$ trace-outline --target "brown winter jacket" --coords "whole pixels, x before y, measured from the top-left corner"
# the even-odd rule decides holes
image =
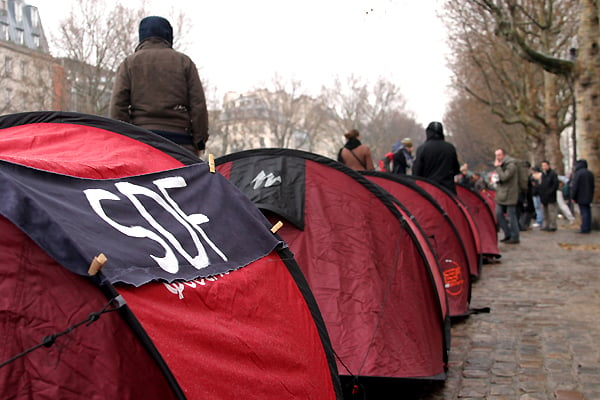
[[[200,141],[206,142],[208,138],[208,115],[204,91],[195,65],[189,57],[172,49],[168,42],[155,36],[141,42],[133,54],[127,57],[118,68],[114,84],[110,107],[110,117],[145,128],[192,135],[194,146]]]

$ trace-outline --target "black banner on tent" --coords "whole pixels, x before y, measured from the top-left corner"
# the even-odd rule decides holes
[[[243,191],[258,208],[276,213],[281,216],[300,229],[304,230],[305,168],[305,160],[298,158],[291,158],[272,156],[257,156],[257,157],[238,159],[232,162],[230,181]]]
[[[111,283],[122,282],[138,286],[153,280],[188,280],[222,274],[244,266],[268,254],[282,243],[269,231],[270,223],[254,205],[221,175],[209,173],[207,164],[198,164],[157,173],[119,179],[97,180],[79,178],[47,172],[0,160],[0,214],[13,222],[58,262],[75,273],[86,276],[91,260],[101,252],[109,259],[102,272]]]

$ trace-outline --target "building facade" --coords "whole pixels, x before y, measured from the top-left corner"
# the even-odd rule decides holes
[[[58,109],[62,83],[56,78],[62,75],[62,69],[50,55],[48,43],[45,36],[37,8],[27,4],[22,0],[0,0],[0,113],[4,114],[28,111]]]

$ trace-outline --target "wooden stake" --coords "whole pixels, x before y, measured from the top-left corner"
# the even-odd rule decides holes
[[[284,224],[280,221],[279,221],[270,229],[273,234],[275,234],[283,225]]]
[[[214,155],[213,154],[209,154],[209,171],[214,174],[216,171],[214,159]]]
[[[93,259],[88,270],[88,275],[92,276],[96,275],[102,268],[106,262],[107,261],[107,257],[102,253],[101,253]]]

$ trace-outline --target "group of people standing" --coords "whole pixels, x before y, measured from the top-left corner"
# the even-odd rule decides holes
[[[557,220],[559,212],[559,203],[562,198],[560,190],[560,179],[547,160],[542,161],[540,167],[531,167],[527,191],[521,190],[517,160],[507,155],[504,149],[499,148],[495,152],[495,159],[494,164],[498,179],[496,187],[496,215],[499,227],[504,234],[503,242],[509,244],[519,243],[519,231],[527,229],[531,218],[519,219],[519,205],[526,204],[521,211],[530,215],[534,210],[535,198],[539,199],[541,206],[542,214],[539,219],[542,223],[541,230],[554,233],[557,229]],[[587,160],[581,159],[576,162],[573,176],[569,186],[570,198],[578,205],[581,216],[581,224],[578,233],[589,234],[592,226],[591,207],[594,190],[594,176],[587,168]]]
[[[523,190],[518,180],[523,178],[519,170],[519,161],[509,156],[504,149],[498,148],[495,152],[494,166],[498,179],[496,186],[496,215],[499,229],[505,234],[501,241],[508,244],[516,244],[520,242],[520,231],[527,229],[535,212],[534,205],[538,199],[542,208],[539,220],[543,222],[542,231],[553,232],[557,230],[557,220],[559,212],[559,193],[560,179],[547,160],[543,160],[540,167],[531,168],[527,184],[527,190]],[[394,146],[391,153],[386,154],[381,166],[384,171],[405,175],[412,168],[412,175],[427,178],[456,193],[455,183],[464,184],[477,190],[486,188],[485,179],[479,174],[468,175],[468,165],[459,166],[456,148],[445,140],[442,123],[435,121],[429,124],[426,129],[426,141],[418,148],[413,158],[412,151],[412,140],[406,138]],[[575,164],[573,177],[569,185],[571,199],[578,205],[581,216],[581,225],[578,233],[586,234],[591,232],[591,206],[594,190],[594,176],[587,168],[587,161],[582,159]],[[356,170],[375,170],[369,146],[360,143],[358,130],[351,130],[345,134],[346,144],[339,152],[337,160]]]
[[[456,193],[454,177],[459,173],[459,164],[456,149],[451,143],[445,141],[443,126],[440,122],[434,121],[426,127],[426,141],[418,147],[415,156],[412,155],[413,144],[411,138],[406,138],[394,146],[391,153],[386,154],[385,158],[382,162],[382,166],[386,171],[398,174],[405,174],[412,170],[412,175],[427,178],[434,181]],[[338,160],[354,170],[375,170],[369,146],[361,143],[359,139],[359,132],[354,129],[345,134],[346,142],[344,146],[338,153]]]

